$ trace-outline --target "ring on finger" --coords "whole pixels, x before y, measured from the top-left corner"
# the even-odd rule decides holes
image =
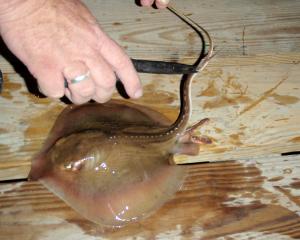
[[[85,80],[89,78],[90,74],[90,71],[87,72],[87,73],[80,75],[79,75],[72,79],[71,79],[70,83],[71,81],[71,84],[75,84]]]

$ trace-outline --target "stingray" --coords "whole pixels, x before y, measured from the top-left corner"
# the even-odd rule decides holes
[[[198,72],[184,75],[181,81],[181,106],[178,118],[173,123],[162,114],[146,107],[124,101],[112,100],[105,104],[89,103],[78,106],[73,105],[66,107],[58,117],[48,137],[39,153],[33,158],[29,179],[38,180],[80,214],[89,220],[103,226],[120,227],[132,222],[145,218],[157,210],[179,190],[183,182],[186,172],[186,167],[174,164],[173,156],[179,154],[194,155],[198,154],[200,144],[206,144],[210,142],[209,138],[195,135],[194,131],[209,119],[204,119],[188,128],[191,112],[191,86],[193,78],[206,66],[212,55],[213,49],[212,41],[208,33],[189,18],[179,13],[173,8],[169,6],[170,10],[195,29],[198,33],[203,32],[209,40],[209,50],[199,60],[195,65]]]

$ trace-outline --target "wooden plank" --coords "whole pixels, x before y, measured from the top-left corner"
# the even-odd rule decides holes
[[[228,0],[224,1],[216,0],[212,0],[208,3],[191,0],[172,0],[175,6],[182,10],[196,21],[206,27],[212,35],[215,41],[218,52],[218,56],[237,56],[246,55],[251,56],[269,54],[289,54],[298,53],[300,45],[299,38],[299,16],[300,2],[292,0],[277,0],[271,4],[267,1],[261,3],[244,0]],[[179,59],[186,58],[190,59],[198,55],[200,49],[198,37],[178,19],[169,12],[164,10],[160,11],[136,7],[133,0],[129,2],[121,1],[112,5],[110,1],[102,0],[97,1],[91,0],[83,1],[87,4],[99,21],[102,27],[110,36],[121,44],[127,51],[130,56],[138,58],[166,59],[178,61]],[[0,65],[4,72],[12,72],[15,70],[11,66],[1,58]]]
[[[259,158],[247,161],[234,161],[189,165],[189,173],[183,186],[176,196],[150,217],[137,223],[132,224],[120,229],[104,229],[82,218],[63,202],[37,182],[28,182],[8,183],[0,185],[0,239],[49,239],[84,239],[89,240],[102,239],[213,239],[300,239],[300,233],[300,155],[283,157],[265,158]]]
[[[205,117],[211,118],[211,122],[198,132],[209,136],[214,140],[212,145],[203,147],[199,156],[191,157],[177,156],[176,163],[183,163],[213,161],[222,161],[230,159],[249,159],[253,157],[278,155],[283,152],[300,151],[300,133],[299,68],[300,56],[299,49],[300,39],[298,29],[300,19],[297,13],[300,7],[300,1],[277,1],[271,4],[242,1],[222,1],[212,0],[209,4],[188,0],[186,1],[174,1],[175,5],[207,28],[212,34],[217,46],[217,54],[203,73],[196,80],[193,86],[193,114],[191,123]],[[192,63],[200,49],[199,40],[195,34],[168,11],[158,11],[140,8],[124,1],[118,2],[118,7],[108,1],[90,1],[86,2],[98,18],[105,30],[125,48],[132,57],[179,61]],[[39,98],[27,93],[23,78],[15,73],[15,68],[1,57],[0,64],[5,73],[5,90],[0,96],[0,179],[26,178],[30,167],[30,160],[40,148],[57,116],[64,106],[62,102]],[[164,113],[172,119],[176,118],[178,111],[178,77],[148,75],[142,74],[141,78],[145,86],[145,96],[136,102],[156,109]],[[20,67],[13,58],[9,57],[16,69],[24,76],[24,68]],[[25,76],[28,85],[30,80]],[[5,57],[9,55],[2,51]]]
[[[177,156],[177,162],[181,163],[232,159],[251,158],[257,156],[267,156],[292,151],[298,151],[300,147],[299,137],[300,133],[300,104],[298,96],[299,86],[299,72],[296,65],[277,64],[276,71],[273,66],[259,65],[251,65],[236,67],[229,66],[221,68],[208,68],[195,82],[193,89],[193,103],[194,109],[191,123],[205,117],[211,118],[211,122],[202,129],[199,133],[210,136],[215,142],[211,145],[203,147],[199,156],[193,157]],[[0,175],[2,179],[25,178],[28,173],[31,159],[40,148],[57,116],[65,105],[57,101],[51,101],[47,99],[40,99],[27,93],[21,78],[14,74],[8,74],[6,79],[5,90],[0,99],[1,116],[0,120],[1,124],[0,146]],[[156,76],[142,75],[145,88],[145,96],[136,103],[149,106],[163,112],[175,120],[178,110],[178,81],[166,76]],[[244,58],[240,58],[241,63]],[[157,81],[160,77],[162,81]]]

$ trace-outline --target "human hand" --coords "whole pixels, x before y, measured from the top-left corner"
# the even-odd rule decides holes
[[[58,0],[29,0],[25,1],[21,0],[0,0],[0,27],[1,35],[7,45],[14,54],[27,66],[29,70],[37,80],[40,89],[42,93],[49,97],[55,98],[59,98],[65,95],[76,104],[80,104],[88,101],[91,99],[102,103],[109,100],[115,88],[116,78],[116,74],[123,84],[128,95],[133,98],[139,98],[142,94],[142,88],[137,74],[129,58],[119,45],[107,36],[101,29],[96,20],[85,6],[78,0],[66,0],[62,1]],[[76,83],[72,83],[74,79],[80,80],[80,75],[83,80]],[[64,78],[68,83],[68,89],[64,85]],[[4,10],[5,4],[9,6]]]
[[[141,0],[141,5],[144,6],[152,6],[155,2],[155,5],[159,8],[164,8],[168,6],[166,5],[168,5],[170,1],[168,0]]]

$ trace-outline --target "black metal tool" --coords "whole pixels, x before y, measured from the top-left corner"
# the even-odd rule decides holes
[[[137,72],[143,73],[162,74],[186,74],[193,73],[197,72],[196,67],[192,65],[190,65],[179,63],[172,62],[156,61],[148,60],[132,59],[133,64]]]
[[[157,61],[150,60],[132,59],[132,62],[137,72],[143,73],[160,74],[186,74],[193,73],[197,72],[196,67],[193,65],[184,64],[180,63],[173,62]],[[3,76],[1,70],[0,71],[0,94],[3,87]],[[68,84],[65,80],[65,88],[66,86],[67,88]]]

